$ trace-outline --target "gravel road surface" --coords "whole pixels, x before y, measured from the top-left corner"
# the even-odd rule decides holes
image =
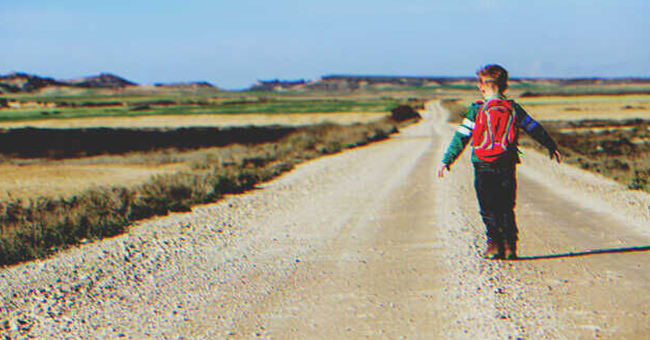
[[[70,249],[50,258],[0,269],[0,334],[6,338],[75,339],[442,339],[647,339],[650,329],[650,199],[647,194],[631,191],[613,182],[566,165],[551,163],[546,156],[526,149],[518,173],[519,184],[517,212],[521,239],[519,261],[490,261],[480,258],[485,240],[473,188],[472,170],[467,151],[442,181],[435,177],[435,169],[456,127],[444,123],[445,113],[436,102],[428,103],[422,122],[403,129],[389,140],[311,161],[251,192],[227,197],[217,203],[195,207],[192,212],[151,219],[133,226],[128,234]]]

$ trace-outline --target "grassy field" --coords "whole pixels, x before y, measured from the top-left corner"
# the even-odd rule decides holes
[[[617,180],[631,189],[650,191],[650,121],[650,94],[621,94],[619,95],[592,95],[524,97],[517,99],[531,115],[540,120],[550,130],[562,149],[566,162]]]
[[[292,168],[297,164],[306,160],[384,139],[396,131],[398,123],[388,117],[371,123],[346,125],[324,124],[300,128],[278,142],[253,145],[233,145],[161,156],[173,158],[176,169],[168,169],[153,176],[131,175],[132,183],[117,181],[115,177],[101,186],[89,187],[87,183],[64,195],[56,197],[41,196],[27,201],[13,198],[0,203],[0,264],[9,264],[46,256],[64,247],[125,232],[128,225],[138,220],[175,211],[188,211],[193,205],[216,201],[225,194],[243,192]],[[67,164],[77,171],[83,171],[88,165]],[[65,163],[54,166],[65,167]],[[103,160],[111,162],[110,157]]]
[[[0,122],[19,121],[29,121],[94,117],[180,116],[185,115],[269,114],[334,113],[366,112],[373,113],[386,113],[399,104],[407,103],[411,94],[403,91],[388,91],[379,93],[369,92],[358,93],[276,92],[249,91],[243,92],[228,92],[208,89],[190,90],[185,89],[163,90],[144,87],[139,87],[110,92],[103,90],[73,90],[43,91],[39,93],[0,94],[0,98],[9,101],[11,108],[0,109]]]
[[[27,159],[4,156],[0,158],[0,202],[18,198],[24,201],[34,200],[40,197],[69,197],[80,191],[80,188],[86,188],[110,186],[114,183],[121,183],[130,185],[144,181],[155,175],[169,174],[189,169],[192,164],[205,158],[212,150],[200,150],[180,151],[173,148],[155,151],[137,152],[115,155],[101,155],[90,157],[58,159]],[[129,128],[153,127],[164,128],[190,126],[216,126],[223,127],[252,125],[257,126],[279,125],[286,126],[312,126],[326,124],[348,126],[354,124],[368,124],[379,121],[389,116],[385,113],[340,113],[342,114],[272,115],[254,115],[252,119],[247,115],[209,116],[196,116],[162,117],[113,118],[66,120],[56,120],[38,121],[28,126],[51,128],[83,128],[104,127]],[[22,127],[22,123],[17,123],[12,127]]]
[[[204,102],[187,104],[180,102],[174,102],[161,104],[155,100],[148,101],[144,100],[136,103],[122,102],[105,102],[99,106],[94,106],[88,102],[84,102],[78,106],[65,106],[60,102],[51,102],[50,107],[29,107],[25,104],[25,108],[6,109],[0,110],[0,121],[31,121],[47,119],[59,119],[109,117],[124,117],[180,115],[229,114],[279,114],[302,113],[368,112],[387,112],[400,103],[394,100],[351,101],[347,100],[313,100],[308,101],[298,100],[270,101],[223,101],[215,103]]]
[[[87,189],[111,186],[118,182],[128,186],[143,182],[154,176],[175,173],[183,170],[187,167],[180,163],[174,163],[157,165],[153,164],[136,164],[122,163],[115,158],[114,162],[108,163],[86,164],[67,161],[43,161],[35,163],[7,162],[0,164],[0,202],[7,202],[15,200],[21,200],[25,202],[36,200],[40,197],[61,197],[68,198],[78,193],[81,187]]]
[[[650,94],[650,83],[608,84],[605,81],[600,84],[571,84],[559,86],[555,84],[551,84],[542,82],[524,82],[511,86],[511,91],[517,91],[521,93],[525,93],[529,96],[539,96],[543,97],[556,96],[564,96],[568,97],[593,95],[600,96],[617,95]]]
[[[318,124],[328,122],[345,125],[370,122],[385,117],[387,112],[312,112],[308,113],[267,114],[259,113],[237,114],[205,114],[197,115],[193,114],[130,116],[106,117],[91,117],[60,119],[21,120],[15,121],[0,121],[0,128],[20,128],[27,127],[50,128],[78,128],[109,127],[113,128],[126,127],[134,128],[191,127],[223,127],[279,125],[286,126],[298,126]]]
[[[516,100],[530,114],[539,120],[564,120],[571,121],[587,119],[624,119],[645,118],[650,119],[650,95],[590,95],[536,97],[519,97],[517,93],[510,97]],[[456,97],[454,102],[461,106],[462,111],[472,102],[479,99],[478,93],[467,93]]]
[[[532,115],[542,120],[567,120],[571,121],[587,119],[626,119],[641,118],[650,119],[650,95],[608,95],[606,96],[585,96],[563,97],[552,96],[550,97],[530,97],[518,98],[517,101]]]
[[[125,232],[129,224],[140,219],[173,211],[187,211],[192,205],[215,201],[224,194],[244,191],[287,170],[302,161],[386,138],[397,129],[398,123],[387,118],[392,109],[401,104],[419,108],[425,100],[448,98],[443,102],[457,122],[468,104],[479,97],[472,85],[445,88],[392,88],[352,93],[291,93],[190,91],[149,92],[141,89],[115,94],[92,91],[7,95],[1,97],[43,107],[0,109],[0,129],[31,127],[64,129],[119,128],[157,128],[171,130],[187,127],[267,126],[272,125],[298,127],[295,132],[276,142],[253,145],[233,145],[180,151],[175,148],[62,159],[26,159],[0,155],[0,265],[46,256],[61,248],[76,244],[85,239],[96,239]],[[631,86],[622,94],[595,95],[582,87],[559,94],[551,89],[524,84],[512,89],[511,95],[549,129],[560,144],[567,162],[617,179],[632,189],[650,190],[650,158],[648,130],[650,118],[650,95],[634,94]],[[555,94],[551,96],[520,96],[532,90]]]
[[[561,147],[566,162],[614,179],[631,189],[650,191],[650,119],[637,119],[627,120],[623,119],[586,119],[578,121],[548,121],[544,123]]]
[[[215,129],[217,139],[223,127],[227,136],[247,136],[246,131],[254,131],[251,135],[255,143],[240,142],[223,146],[183,149],[167,146],[162,149],[100,154],[90,157],[76,151],[63,159],[47,158],[21,158],[22,151],[0,156],[0,264],[9,264],[45,256],[68,246],[125,232],[129,224],[141,219],[174,211],[188,211],[192,205],[216,201],[225,194],[245,191],[288,170],[303,161],[386,138],[397,130],[398,122],[391,118],[391,109],[409,100],[390,97],[367,96],[334,98],[292,94],[222,93],[209,91],[200,93],[169,93],[165,94],[133,93],[107,95],[97,92],[81,92],[74,96],[58,93],[6,96],[11,102],[20,101],[25,108],[0,109],[0,133],[53,136],[71,139],[59,145],[84,146],[76,139],[89,137],[94,145],[103,134],[140,139],[144,134],[154,136],[165,143],[164,134],[186,138],[187,134],[204,135]],[[53,143],[44,139],[40,154],[47,155]],[[281,132],[281,139],[268,142],[263,139],[274,136],[276,130]],[[266,131],[267,137],[260,136],[258,131]],[[33,145],[25,150],[33,153]],[[189,136],[189,142],[197,138]]]
[[[119,92],[102,90],[52,89],[40,93],[6,94],[0,97],[25,104],[25,108],[0,109],[0,129],[13,129],[29,127],[51,129],[128,128],[159,128],[170,129],[190,127],[233,127],[278,125],[285,126],[310,126],[329,123],[340,125],[364,124],[378,121],[390,114],[390,110],[399,104],[408,102],[407,94],[330,94],[280,92],[226,92],[209,89],[167,89],[163,90],[139,86]],[[39,196],[60,195],[66,198],[80,189],[123,182],[128,183],[140,182],[154,175],[172,173],[184,168],[183,159],[199,157],[192,152],[179,153],[176,149],[162,152],[131,153],[131,155],[91,157],[69,160],[22,160],[0,155],[0,172],[4,175],[0,179],[0,199],[35,199]],[[40,104],[45,107],[28,107]]]

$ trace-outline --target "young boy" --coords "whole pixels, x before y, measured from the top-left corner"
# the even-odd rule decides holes
[[[548,149],[550,158],[560,162],[560,155],[555,142],[539,123],[530,117],[524,109],[512,100],[508,100],[504,94],[508,86],[508,72],[502,67],[493,63],[482,68],[477,72],[479,89],[486,102],[477,101],[469,107],[444,156],[438,170],[438,177],[443,178],[445,170],[450,171],[452,165],[471,140],[473,148],[471,158],[475,172],[475,188],[482,219],[486,227],[487,246],[483,256],[488,259],[516,259],[517,229],[514,212],[516,197],[516,164],[520,162],[518,154],[517,143],[519,129],[523,129],[535,140]]]

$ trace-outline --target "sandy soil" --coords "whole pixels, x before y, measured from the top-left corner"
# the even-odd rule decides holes
[[[132,227],[128,234],[66,251],[52,258],[0,269],[0,328],[8,338],[133,339],[219,339],[223,338],[326,339],[646,339],[650,328],[650,272],[644,269],[650,264],[650,195],[626,190],[618,184],[565,165],[552,164],[543,156],[527,149],[519,174],[518,220],[521,232],[520,261],[490,261],[480,258],[484,237],[473,191],[471,167],[466,153],[442,181],[435,177],[435,168],[455,128],[442,122],[445,115],[436,103],[429,104],[424,120],[388,140],[302,164],[293,171],[247,194],[230,196],[217,203],[194,208],[192,212],[153,219]]]

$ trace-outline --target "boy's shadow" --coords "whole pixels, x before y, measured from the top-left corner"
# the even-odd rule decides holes
[[[633,247],[619,248],[599,249],[587,251],[579,252],[572,252],[566,253],[545,255],[533,256],[521,256],[516,259],[521,260],[540,260],[545,259],[564,258],[584,256],[602,254],[622,253],[650,251],[650,246],[644,246],[642,247]]]

